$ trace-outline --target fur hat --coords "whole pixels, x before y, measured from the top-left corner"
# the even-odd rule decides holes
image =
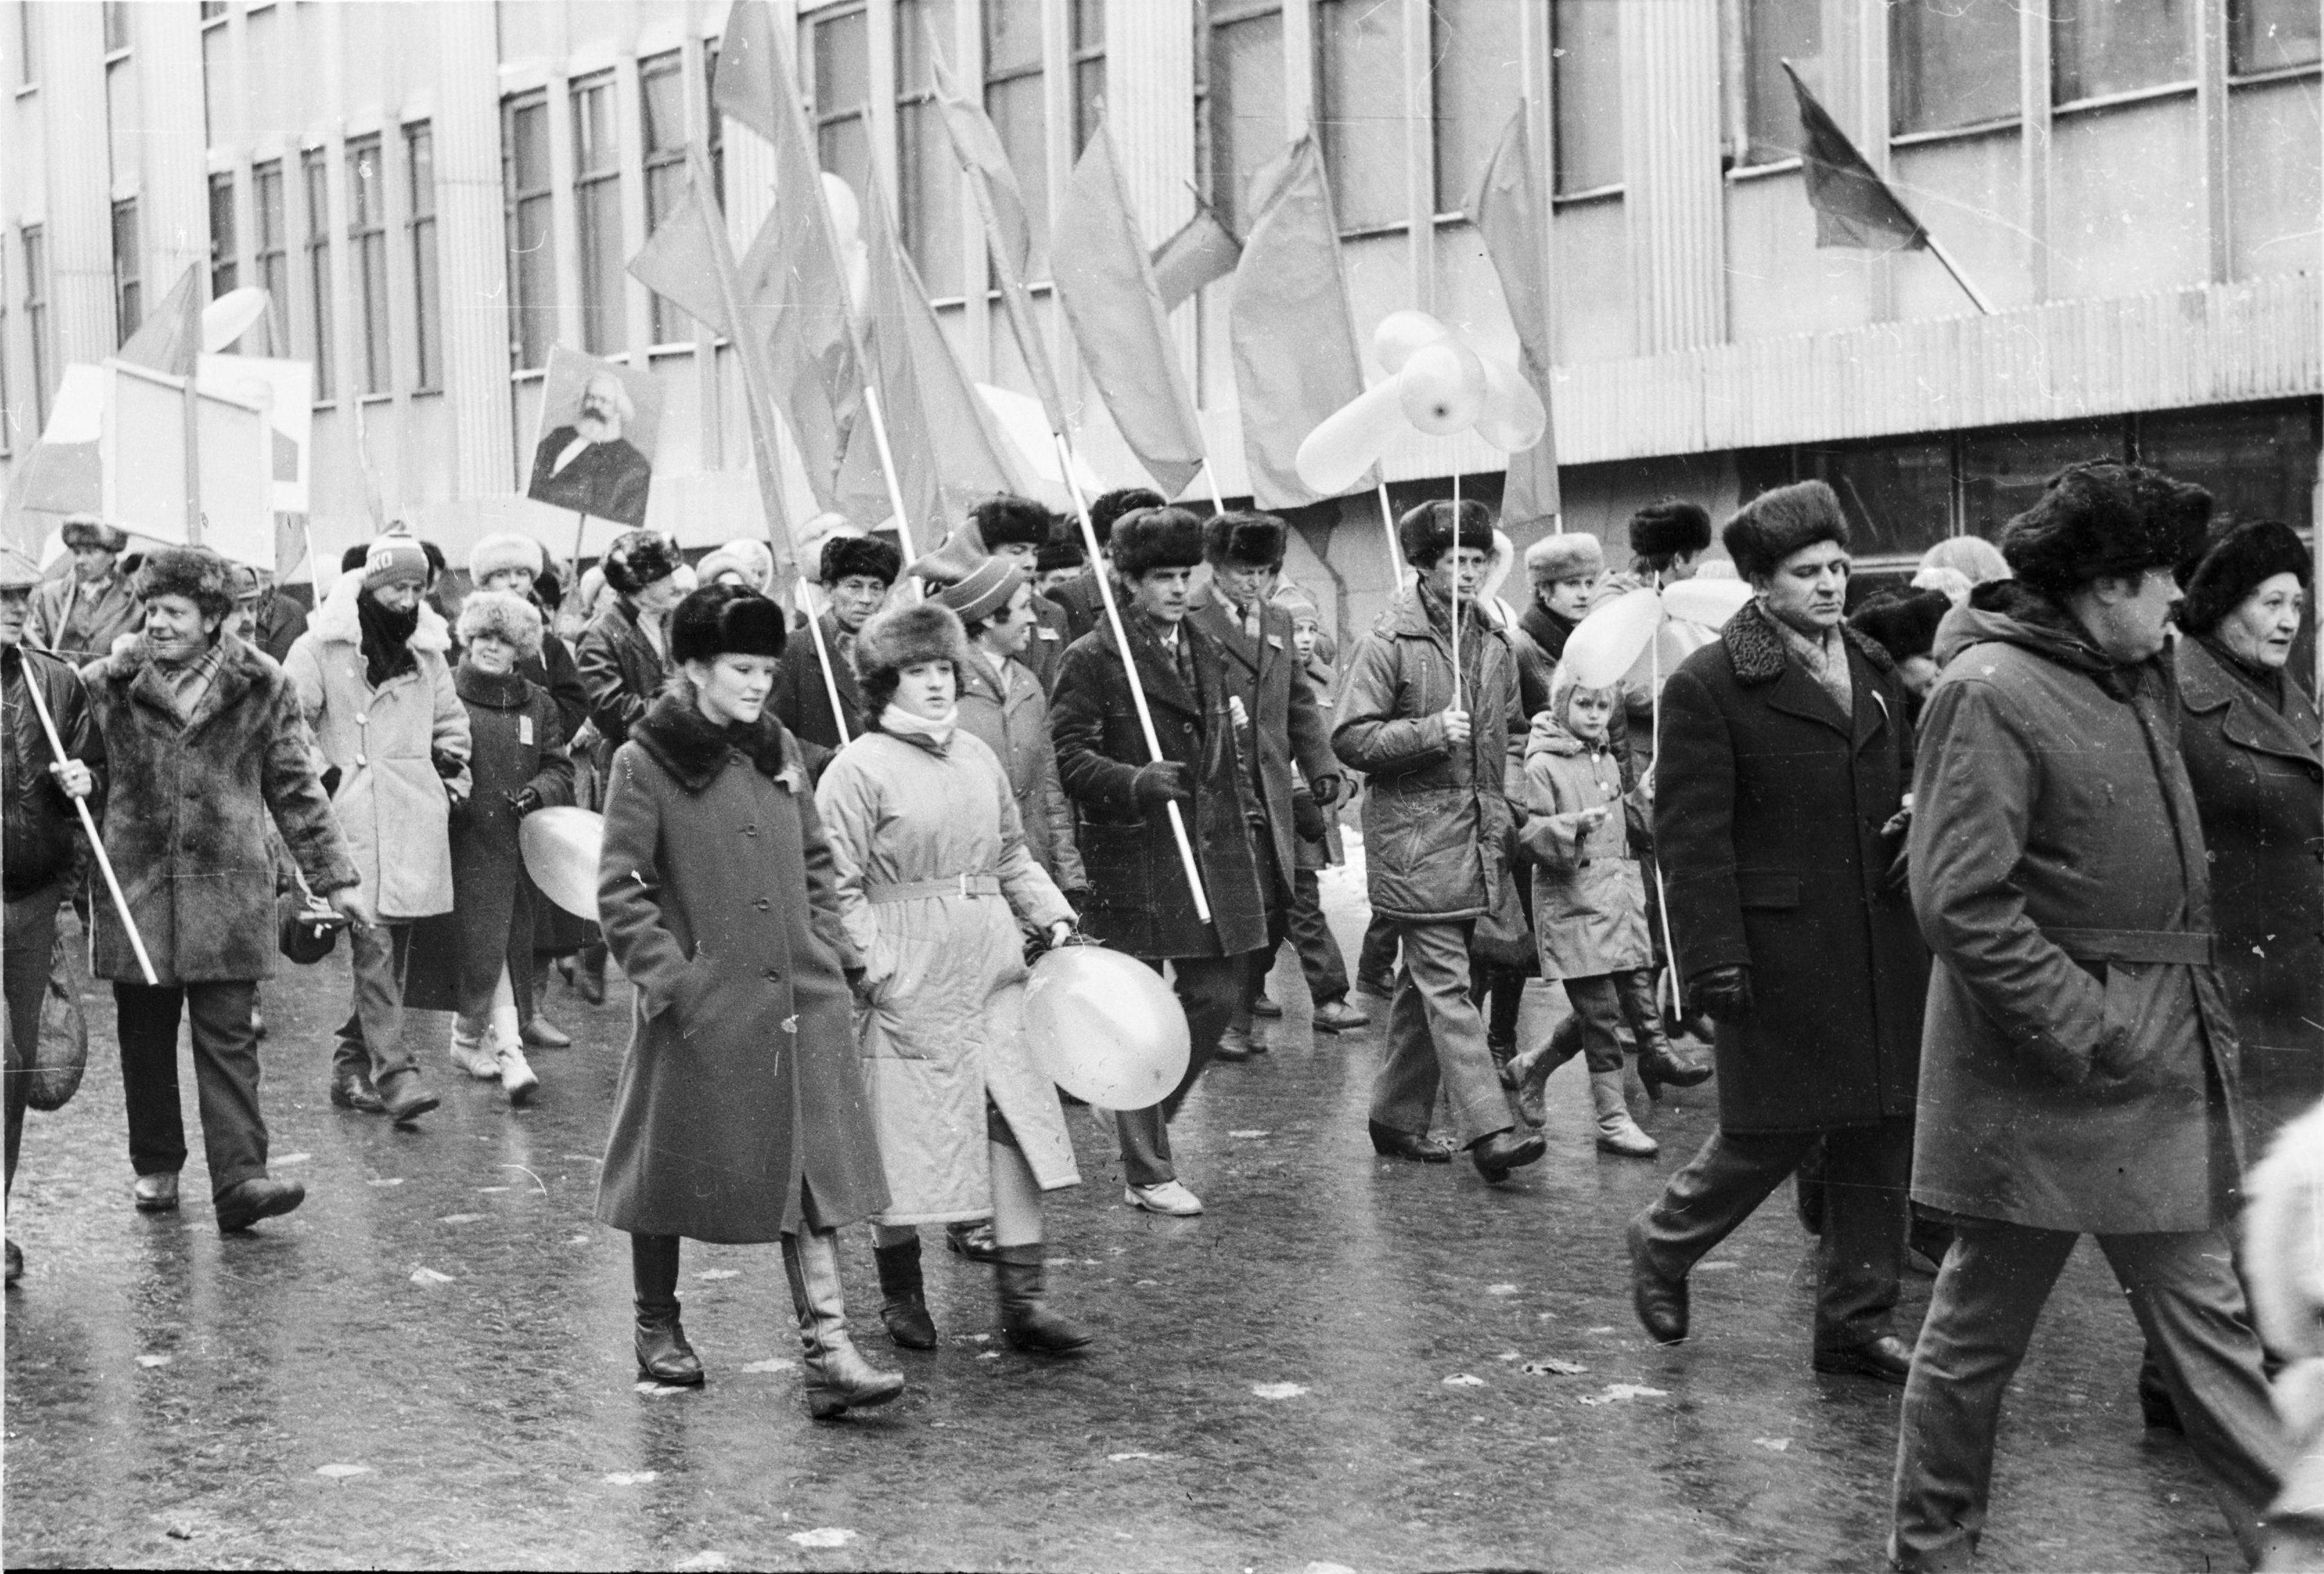
[[[901,569],[901,554],[898,548],[883,539],[871,536],[835,536],[825,543],[819,563],[819,583],[828,587],[851,576],[866,575],[878,579],[882,584],[892,585]]]
[[[2187,633],[2207,635],[2266,580],[2281,574],[2294,575],[2305,589],[2314,573],[2314,559],[2291,527],[2274,520],[2263,520],[2232,524],[2213,533],[2202,555],[2181,565],[2179,576],[2186,594],[2177,611],[2177,622]]]
[[[882,682],[892,695],[894,677],[908,667],[936,660],[963,661],[966,655],[966,637],[960,617],[949,607],[937,601],[927,601],[884,612],[868,620],[857,635],[853,661],[858,680],[869,688]]]
[[[2054,600],[2098,577],[2134,575],[2156,567],[2174,567],[2200,548],[2211,516],[2213,501],[2207,490],[2144,466],[2102,459],[2069,465],[2050,478],[2040,499],[2007,523],[2001,540],[2002,553],[2017,577]]]
[[[1720,538],[1745,580],[1770,577],[1783,559],[1809,546],[1829,540],[1847,548],[1850,538],[1849,527],[1835,493],[1824,481],[1812,480],[1773,489],[1747,502],[1728,522]]]
[[[1160,568],[1194,568],[1204,561],[1204,522],[1187,509],[1155,505],[1123,515],[1113,526],[1110,556],[1115,572],[1126,581],[1135,581],[1147,573]]]
[[[1664,497],[1647,504],[1633,513],[1628,524],[1629,544],[1634,556],[1659,559],[1693,556],[1709,548],[1712,537],[1711,516],[1701,504],[1674,497]]]
[[[1596,537],[1585,531],[1569,531],[1543,537],[1526,550],[1525,558],[1530,584],[1536,588],[1567,580],[1599,577],[1605,570],[1603,548]]]
[[[147,554],[135,579],[135,592],[140,600],[148,601],[165,595],[182,596],[194,603],[204,615],[224,618],[231,614],[235,598],[234,566],[212,549],[198,547],[161,546]]]
[[[1879,644],[1898,665],[1910,658],[1931,656],[1938,626],[1953,604],[1952,598],[1941,590],[1891,591],[1870,597],[1848,618],[1850,625]]]
[[[543,571],[547,555],[540,543],[530,537],[512,532],[489,534],[480,538],[472,549],[467,567],[472,584],[483,587],[493,575],[508,570],[521,570],[539,579]]]
[[[63,544],[69,549],[97,548],[117,554],[126,548],[128,538],[124,531],[91,514],[81,513],[69,516],[62,521],[60,532]]]
[[[1494,549],[1494,523],[1490,510],[1475,499],[1463,499],[1456,504],[1446,499],[1424,502],[1406,511],[1397,522],[1398,546],[1406,562],[1425,571],[1432,569],[1443,554],[1454,547],[1457,514],[1458,546],[1489,553]]]
[[[1089,504],[1089,511],[1094,534],[1101,548],[1111,551],[1111,532],[1118,521],[1126,514],[1140,510],[1166,506],[1167,500],[1150,488],[1130,487],[1103,492]]]
[[[727,654],[781,658],[788,638],[782,608],[754,588],[713,584],[688,594],[671,612],[669,647],[673,666],[696,661],[707,662]]]
[[[1279,568],[1286,560],[1287,532],[1283,520],[1262,512],[1239,511],[1213,515],[1204,525],[1205,558],[1213,566],[1228,564],[1257,567]]]
[[[1925,550],[1920,560],[1920,567],[1950,569],[1960,573],[1970,585],[2011,576],[2010,566],[1998,548],[1982,536],[1963,535],[1946,538]]]
[[[684,561],[674,546],[666,538],[653,530],[640,529],[623,532],[608,548],[602,561],[607,583],[621,595],[634,596],[650,584],[675,575]]]
[[[1045,574],[1062,569],[1077,568],[1085,563],[1085,553],[1076,529],[1074,534],[1063,534],[1045,543],[1038,549],[1035,559],[1036,572]]]
[[[935,598],[954,611],[965,626],[996,615],[1006,608],[1019,587],[1029,582],[1022,566],[1007,558],[989,556],[961,577],[935,590]]]
[[[496,638],[515,648],[521,659],[537,658],[542,651],[543,624],[540,613],[529,599],[506,591],[482,589],[472,592],[462,604],[456,624],[456,635],[464,644],[486,636]]]
[[[988,551],[1010,545],[1038,547],[1049,538],[1055,518],[1046,505],[1022,496],[1002,493],[981,501],[968,511],[968,517],[977,525],[981,538]]]
[[[764,592],[771,583],[774,566],[772,551],[765,542],[745,537],[727,543],[702,558],[695,566],[700,584],[715,584],[723,574],[733,573],[740,575],[745,587]]]

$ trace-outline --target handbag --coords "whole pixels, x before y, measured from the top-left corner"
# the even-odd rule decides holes
[[[52,946],[47,987],[43,994],[38,1035],[29,1057],[27,1099],[29,1108],[48,1113],[60,1109],[75,1095],[85,1073],[88,1047],[87,1021],[81,999],[87,970],[73,937],[60,925]]]

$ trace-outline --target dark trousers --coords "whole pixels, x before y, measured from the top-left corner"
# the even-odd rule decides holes
[[[1397,967],[1398,955],[1398,940],[1397,927],[1391,920],[1375,915],[1369,923],[1360,947],[1358,975],[1360,980],[1391,981]]]
[[[1245,988],[1251,953],[1231,956],[1170,959],[1175,988],[1186,1014],[1191,1047],[1186,1072],[1176,1088],[1156,1106],[1116,1113],[1126,1183],[1135,1186],[1153,1186],[1176,1178],[1167,1128],[1215,1051]],[[1159,959],[1141,959],[1159,973],[1165,965]]]
[[[1304,868],[1295,870],[1291,897],[1285,917],[1286,934],[1299,959],[1314,1008],[1345,999],[1351,987],[1343,955],[1323,913],[1317,870]],[[1281,942],[1272,939],[1254,966],[1259,990],[1272,971]]]
[[[1470,993],[1470,941],[1474,921],[1403,924],[1397,929],[1404,960],[1390,1005],[1388,1054],[1374,1081],[1370,1118],[1383,1127],[1417,1136],[1427,1132],[1440,1084],[1446,1088],[1460,1146],[1465,1147],[1517,1124],[1487,1045],[1484,1022]]]
[[[1968,1567],[1986,1521],[1995,1440],[2004,1393],[2024,1358],[2043,1304],[2080,1236],[1994,1220],[1956,1218],[1956,1236],[1935,1284],[1903,1399],[1894,1490],[1895,1517],[1889,1556],[1901,1569],[1936,1569]],[[2179,1411],[2188,1442],[2214,1477],[2223,1511],[2249,1557],[2257,1551],[2256,1523],[2292,1458],[2273,1413],[2227,1229],[2096,1237],[2154,1354]]]
[[[353,992],[352,1013],[337,1030],[333,1074],[351,1071],[367,1075],[375,1087],[395,1073],[414,1070],[417,1059],[404,1040],[404,998],[413,928],[412,922],[403,921],[348,929]]]
[[[1713,1133],[1692,1162],[1672,1176],[1660,1198],[1638,1217],[1648,1267],[1665,1279],[1682,1279],[1789,1176],[1821,1134],[1829,1155],[1831,1186],[1820,1252],[1820,1280],[1814,1337],[1818,1350],[1843,1350],[1886,1334],[1898,1296],[1906,1242],[1913,1127],[1902,1117],[1870,1126],[1792,1133]]]
[[[11,1187],[16,1166],[43,1001],[50,980],[51,957],[63,894],[60,882],[5,903],[5,944],[0,946],[0,986],[4,986],[9,1039],[6,1054],[5,1082],[6,1184]]]
[[[251,1017],[256,996],[255,981],[234,980],[155,987],[116,981],[114,986],[132,1165],[136,1174],[176,1174],[188,1156],[179,1093],[178,1029],[181,1003],[189,1023],[205,1147],[214,1196],[265,1174],[269,1136],[259,1107],[260,1065]]]
[[[1273,842],[1264,821],[1254,821],[1250,825],[1251,842],[1259,869],[1261,888],[1266,897],[1266,943],[1260,949],[1241,954],[1242,986],[1233,1003],[1228,1026],[1247,1035],[1250,1031],[1255,1004],[1262,993],[1276,954],[1287,934],[1291,890],[1277,879],[1277,862],[1273,854]]]

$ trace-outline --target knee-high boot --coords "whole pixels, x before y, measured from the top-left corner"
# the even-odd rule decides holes
[[[678,1387],[700,1385],[705,1381],[704,1369],[683,1332],[676,1288],[679,1266],[680,1239],[678,1236],[632,1235],[636,1324],[634,1341],[640,1377]]]
[[[846,1330],[844,1304],[836,1254],[836,1231],[802,1230],[782,1238],[783,1258],[800,1330],[806,1375],[806,1395],[810,1414],[816,1419],[835,1418],[852,1407],[869,1407],[893,1401],[904,1389],[903,1375],[874,1368],[856,1351]]]
[[[892,1245],[875,1245],[874,1253],[882,1295],[881,1320],[894,1342],[903,1348],[926,1350],[936,1348],[937,1335],[926,1305],[920,1241],[916,1236]]]

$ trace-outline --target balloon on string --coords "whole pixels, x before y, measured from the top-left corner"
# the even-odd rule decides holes
[[[1125,955],[1093,944],[1053,947],[1034,964],[1026,988],[1024,1018],[1028,1044],[1043,1072],[1070,1093],[1098,1108],[1120,1110],[1148,1109],[1168,1096],[1183,1078],[1189,1060],[1191,1038],[1182,1005],[1156,971]]]
[[[1659,595],[1649,586],[1629,591],[1592,609],[1572,631],[1561,661],[1583,688],[1606,688],[1618,683],[1646,648],[1664,615]]]
[[[1397,376],[1401,410],[1416,428],[1428,436],[1450,436],[1475,426],[1483,409],[1487,384],[1481,359],[1467,346],[1449,338],[1415,349]]]
[[[1348,491],[1377,462],[1388,443],[1407,428],[1399,382],[1392,378],[1375,385],[1322,421],[1301,444],[1294,461],[1301,481],[1319,493],[1331,496]]]
[[[519,823],[521,859],[535,885],[562,910],[595,923],[598,917],[597,902],[598,870],[604,838],[604,818],[595,812],[569,805],[539,809]]]
[[[1528,450],[1541,441],[1548,427],[1548,413],[1538,394],[1512,364],[1494,358],[1479,356],[1485,382],[1483,403],[1475,426],[1479,436],[1494,447],[1511,453]]]
[[[1665,584],[1661,593],[1666,615],[1697,623],[1714,630],[1722,629],[1727,621],[1752,598],[1752,588],[1742,580],[1695,577]]]
[[[1373,354],[1390,375],[1325,419],[1303,440],[1294,465],[1304,483],[1326,496],[1346,492],[1379,459],[1388,445],[1407,429],[1439,437],[1473,429],[1489,443],[1509,453],[1530,447],[1541,440],[1548,420],[1540,399],[1513,367],[1480,354],[1449,327],[1426,313],[1408,309],[1391,312],[1375,327]]]
[[[1374,329],[1373,348],[1376,358],[1391,377],[1402,372],[1413,354],[1425,345],[1444,342],[1452,337],[1451,330],[1436,318],[1414,308],[1389,312]]]

